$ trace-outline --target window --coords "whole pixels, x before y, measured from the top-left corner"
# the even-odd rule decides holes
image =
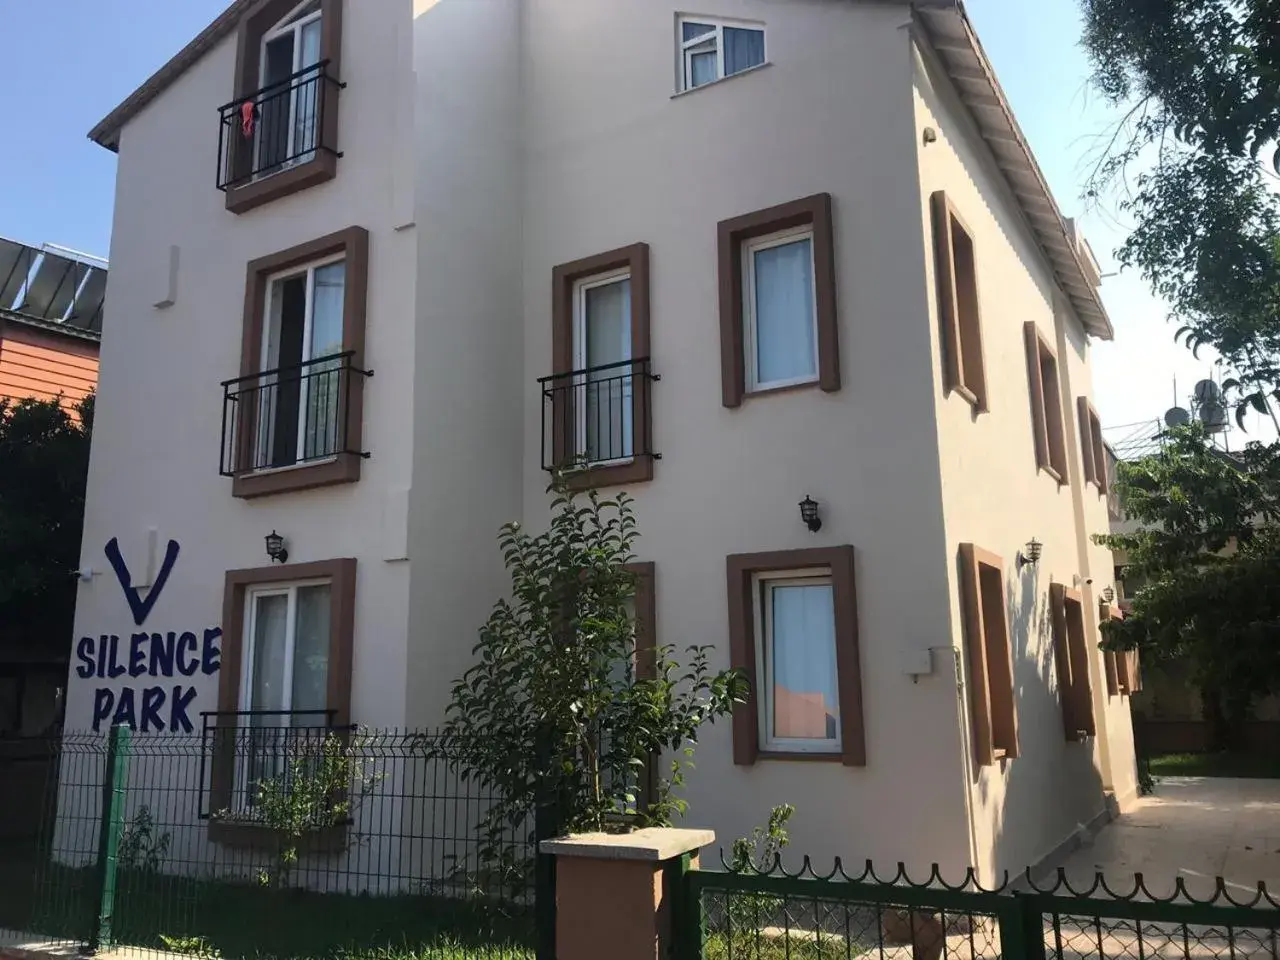
[[[944,190],[932,194],[932,205],[938,309],[942,329],[945,363],[945,388],[961,395],[979,412],[988,410],[974,247],[972,237]]]
[[[254,463],[263,470],[334,457],[339,451],[339,407],[345,277],[345,261],[341,257],[296,268],[268,278],[260,358],[263,370],[258,397],[257,450]]]
[[[235,99],[221,108],[219,174],[218,186],[226,192],[226,208],[237,214],[335,177],[339,155],[337,145],[343,0],[261,0],[240,22],[237,46]]]
[[[759,758],[812,757],[860,767],[866,763],[861,697],[853,550],[851,546],[728,556],[730,649],[733,666],[744,671],[752,689],[749,702],[734,709],[734,763],[751,765]]]
[[[817,328],[814,289],[813,236],[811,227],[755,238],[743,244],[743,307],[745,330],[747,386],[749,392],[814,382],[818,379]]]
[[[267,95],[259,103],[260,118],[255,130],[254,141],[256,176],[269,176],[294,163],[305,163],[314,158],[317,143],[318,93],[322,14],[319,0],[307,0],[264,36],[261,46],[259,75]]]
[[[1065,735],[1068,741],[1081,741],[1096,734],[1089,669],[1089,652],[1086,635],[1082,594],[1057,582],[1050,586],[1050,598],[1056,663]]]
[[[249,263],[240,376],[224,383],[222,473],[233,478],[233,496],[249,497],[357,480],[360,472],[364,382],[371,373],[362,367],[368,264],[368,234],[361,228],[352,228]]]
[[[1052,350],[1040,334],[1034,321],[1027,321],[1024,326],[1026,344],[1033,429],[1037,466],[1053,476],[1061,486],[1068,483],[1067,459],[1057,360]]]
[[[1087,397],[1078,397],[1077,405],[1085,482],[1092,483],[1097,487],[1099,494],[1106,494],[1109,488],[1108,477],[1108,459],[1106,447],[1103,440],[1100,418]]]
[[[1103,650],[1104,668],[1108,696],[1127,696],[1142,690],[1142,680],[1138,649],[1116,651],[1112,650]],[[1114,619],[1123,619],[1123,613],[1117,608],[1105,603],[1100,605],[1100,621],[1104,622]]]
[[[1013,680],[1013,659],[1007,620],[1002,558],[966,543],[960,546],[961,579],[973,745],[975,761],[979,766],[991,765],[997,760],[1016,758],[1020,754]]]
[[[680,91],[687,91],[765,64],[765,33],[763,25],[722,21],[699,17],[683,17],[679,19],[680,53]]]
[[[351,670],[354,626],[355,559],[334,560],[231,571],[226,574],[223,613],[224,630],[210,791],[210,811],[251,812],[255,782],[282,772],[291,747],[304,739],[321,737],[324,730],[349,726]],[[235,840],[239,829],[257,830],[253,824],[222,823],[218,839]]]
[[[650,426],[650,384],[657,379],[649,369],[649,264],[647,244],[637,244],[556,267],[553,273],[553,374],[540,380],[544,397],[544,466],[552,469],[569,466],[571,485],[579,488],[651,480],[653,453]]]
[[[738,407],[746,395],[813,384],[830,393],[839,389],[840,381],[831,196],[823,193],[719,223],[719,267],[723,402],[726,407]]]

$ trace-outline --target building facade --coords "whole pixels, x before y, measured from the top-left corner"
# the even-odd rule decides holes
[[[633,495],[658,644],[713,644],[717,667],[739,666],[753,679],[752,703],[702,735],[687,792],[691,818],[730,838],[747,833],[778,802],[796,804],[795,849],[992,873],[1040,861],[1135,792],[1127,700],[1107,696],[1096,636],[1111,560],[1089,537],[1106,529],[1105,481],[1093,469],[1089,340],[1111,336],[1092,255],[1051,198],[961,7],[952,3],[720,0],[687,10],[646,0],[239,1],[92,132],[120,157],[97,438],[93,456],[68,727],[128,722],[147,732],[198,730],[204,713],[268,709],[375,727],[435,725],[505,578],[494,537],[501,522],[546,523],[546,466],[581,459],[575,483]]]

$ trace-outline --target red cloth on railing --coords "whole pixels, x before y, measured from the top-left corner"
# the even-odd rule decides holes
[[[245,138],[249,138],[253,135],[255,115],[255,108],[252,101],[247,101],[241,104],[241,123],[242,133]]]

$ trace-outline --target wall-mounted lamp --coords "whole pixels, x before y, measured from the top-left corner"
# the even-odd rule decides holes
[[[800,501],[799,506],[802,519],[810,531],[816,533],[822,528],[822,521],[819,515],[819,504],[806,494],[804,500]]]
[[[1019,572],[1024,565],[1035,565],[1040,558],[1042,550],[1042,544],[1033,536],[1025,545],[1024,550],[1018,552],[1017,557],[1017,565]]]
[[[1115,591],[1112,586],[1106,586],[1101,592],[1101,598],[1104,603],[1111,604],[1115,598]]]
[[[288,560],[288,552],[285,546],[284,538],[273,529],[272,533],[265,537],[266,552],[270,559],[277,562],[284,563]]]

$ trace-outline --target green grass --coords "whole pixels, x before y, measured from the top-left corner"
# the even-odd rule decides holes
[[[1151,773],[1155,777],[1166,776],[1230,777],[1241,778],[1280,778],[1280,757],[1261,757],[1249,754],[1219,753],[1182,753],[1152,757],[1150,761]]]
[[[507,904],[424,895],[374,897],[267,889],[255,884],[215,882],[137,871],[120,871],[112,939],[119,945],[171,950],[162,937],[191,941],[190,952],[203,952],[193,945],[198,940],[223,958],[270,957],[279,960],[311,960],[341,957],[351,960],[532,960],[532,910]],[[87,940],[97,915],[95,876],[91,868],[75,869],[43,861],[28,851],[0,847],[0,926],[57,939]]]

